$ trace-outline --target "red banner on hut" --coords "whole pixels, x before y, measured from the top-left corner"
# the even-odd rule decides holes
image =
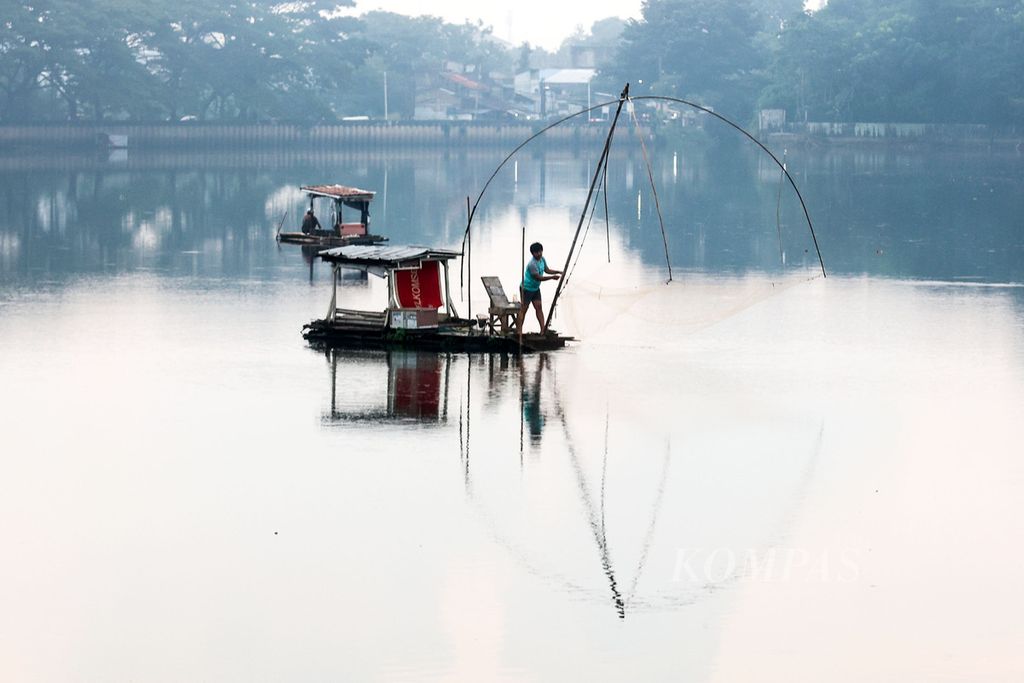
[[[419,269],[398,270],[394,271],[394,284],[398,303],[401,308],[431,308],[436,309],[442,307],[439,266],[437,261],[423,261]]]

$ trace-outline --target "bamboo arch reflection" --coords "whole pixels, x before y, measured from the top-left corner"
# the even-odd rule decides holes
[[[331,377],[330,409],[323,413],[324,424],[385,429],[400,444],[403,429],[431,429],[431,439],[450,444],[450,476],[457,476],[470,519],[521,569],[569,599],[608,606],[618,620],[634,612],[674,610],[708,598],[744,578],[738,573],[721,582],[681,583],[672,577],[678,549],[695,546],[768,549],[780,541],[798,517],[821,450],[823,427],[801,415],[773,415],[772,419],[724,433],[715,427],[721,408],[713,407],[691,417],[681,417],[681,407],[661,398],[666,410],[638,420],[617,397],[629,386],[590,384],[583,396],[578,382],[569,381],[573,357],[555,354],[474,356],[396,351],[355,354],[331,351],[327,356]],[[579,404],[602,402],[600,409],[581,419]]]

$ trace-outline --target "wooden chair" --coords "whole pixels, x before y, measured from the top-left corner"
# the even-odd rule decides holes
[[[488,311],[488,325],[492,333],[495,332],[495,322],[498,322],[501,334],[507,334],[509,329],[515,329],[517,316],[520,308],[520,303],[516,300],[509,302],[499,278],[495,276],[482,276],[481,280],[489,297],[490,303]]]

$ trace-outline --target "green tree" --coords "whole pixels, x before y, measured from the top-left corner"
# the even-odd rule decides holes
[[[770,70],[770,83],[761,96],[762,105],[785,107],[799,119],[846,121],[882,121],[1024,123],[1024,3],[1020,0],[892,0],[831,0],[824,9],[793,22],[783,33]]]
[[[624,31],[616,64],[602,71],[602,80],[607,88],[626,81],[632,82],[632,92],[639,94],[654,92],[692,99],[739,117],[750,115],[762,85],[763,71],[767,64],[767,52],[758,38],[765,24],[751,0],[644,0],[641,19],[629,22]]]
[[[383,102],[383,73],[387,72],[390,113],[409,118],[414,115],[417,86],[427,82],[445,69],[447,63],[454,62],[469,68],[472,73],[485,75],[495,70],[511,70],[515,60],[513,52],[493,39],[490,29],[480,24],[466,23],[460,25],[448,24],[439,18],[427,16],[412,17],[386,12],[370,12],[363,16],[360,27],[353,37],[363,40],[368,50],[367,70],[361,81],[362,94],[363,113],[381,114]]]
[[[358,101],[366,87],[366,60],[371,56],[373,45],[361,34],[362,24],[361,20],[338,13],[338,8],[353,5],[351,0],[344,1],[294,3],[281,10],[291,41],[291,51],[293,58],[301,67],[284,89],[291,118],[332,118],[336,116],[365,113],[357,109],[362,106]]]
[[[144,49],[150,68],[163,86],[160,90],[163,107],[173,120],[184,115],[255,120],[273,117],[279,113],[282,87],[302,69],[291,56],[292,37],[282,16],[261,2],[204,2],[197,0],[182,0],[174,5],[156,10],[151,21],[151,30],[144,38]]]
[[[62,64],[69,61],[68,43],[70,37],[61,20],[62,16],[75,11],[75,3],[64,0],[41,0],[37,2],[5,3],[5,17],[0,23],[0,121],[24,121],[50,118],[55,104],[55,92],[61,79]]]
[[[132,12],[135,2],[111,0],[100,2],[96,0],[80,0],[73,10],[62,14],[62,29],[66,35],[61,52],[65,59],[53,73],[52,82],[66,103],[68,119],[89,118],[96,120],[107,118],[149,118],[160,110],[153,103],[153,82],[149,73],[138,59],[137,49],[138,35],[144,28]]]

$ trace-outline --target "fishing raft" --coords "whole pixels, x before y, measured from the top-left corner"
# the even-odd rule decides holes
[[[303,337],[313,346],[319,348],[404,349],[463,352],[525,353],[560,349],[573,339],[555,332],[518,334],[513,320],[519,304],[513,302],[491,307],[489,314],[466,320],[458,316],[451,299],[449,283],[449,262],[461,256],[459,251],[417,246],[371,245],[353,245],[323,250],[318,257],[332,265],[332,295],[326,316],[303,326]],[[354,269],[386,279],[388,286],[388,306],[380,311],[357,310],[340,307],[338,297],[342,269]]]
[[[586,197],[546,319],[552,321],[558,300],[572,274],[576,260],[597,206],[596,193],[604,194],[606,235],[609,231],[607,183],[611,144],[625,104],[630,103],[629,112],[636,127],[661,228],[669,282],[672,278],[667,235],[654,182],[654,175],[633,107],[634,100],[669,102],[690,106],[720,120],[739,132],[770,156],[795,192],[805,216],[824,278],[825,268],[806,204],[786,166],[763,144],[736,123],[709,108],[679,98],[659,96],[630,97],[627,83],[617,100],[596,105],[553,122],[532,135],[505,156],[483,186],[474,204],[467,196],[467,222],[460,251],[415,246],[353,245],[340,246],[320,252],[319,257],[333,266],[333,290],[327,315],[304,326],[303,335],[312,345],[320,347],[377,349],[404,348],[422,350],[519,353],[560,349],[573,339],[548,330],[541,334],[522,334],[516,324],[520,303],[508,301],[496,276],[481,278],[490,299],[488,314],[477,316],[475,320],[459,318],[452,304],[449,285],[449,262],[462,256],[468,274],[471,263],[471,238],[474,217],[484,194],[502,168],[526,145],[554,127],[603,106],[616,106]],[[388,279],[388,307],[381,311],[360,311],[338,307],[338,283],[342,268],[352,268]],[[337,203],[339,219],[341,207],[361,200],[364,227],[368,216],[369,197],[350,194],[353,188],[303,187],[310,195],[332,197]]]
[[[327,200],[330,207],[329,212],[324,212],[325,216],[330,215],[331,229],[318,228],[311,231],[278,232],[277,240],[282,243],[330,247],[379,244],[388,241],[387,237],[369,233],[370,216],[369,205],[375,196],[375,192],[336,184],[304,186],[300,188],[308,197],[310,210],[314,210],[316,199]],[[358,221],[345,222],[344,210],[346,207],[357,212],[359,216]]]

